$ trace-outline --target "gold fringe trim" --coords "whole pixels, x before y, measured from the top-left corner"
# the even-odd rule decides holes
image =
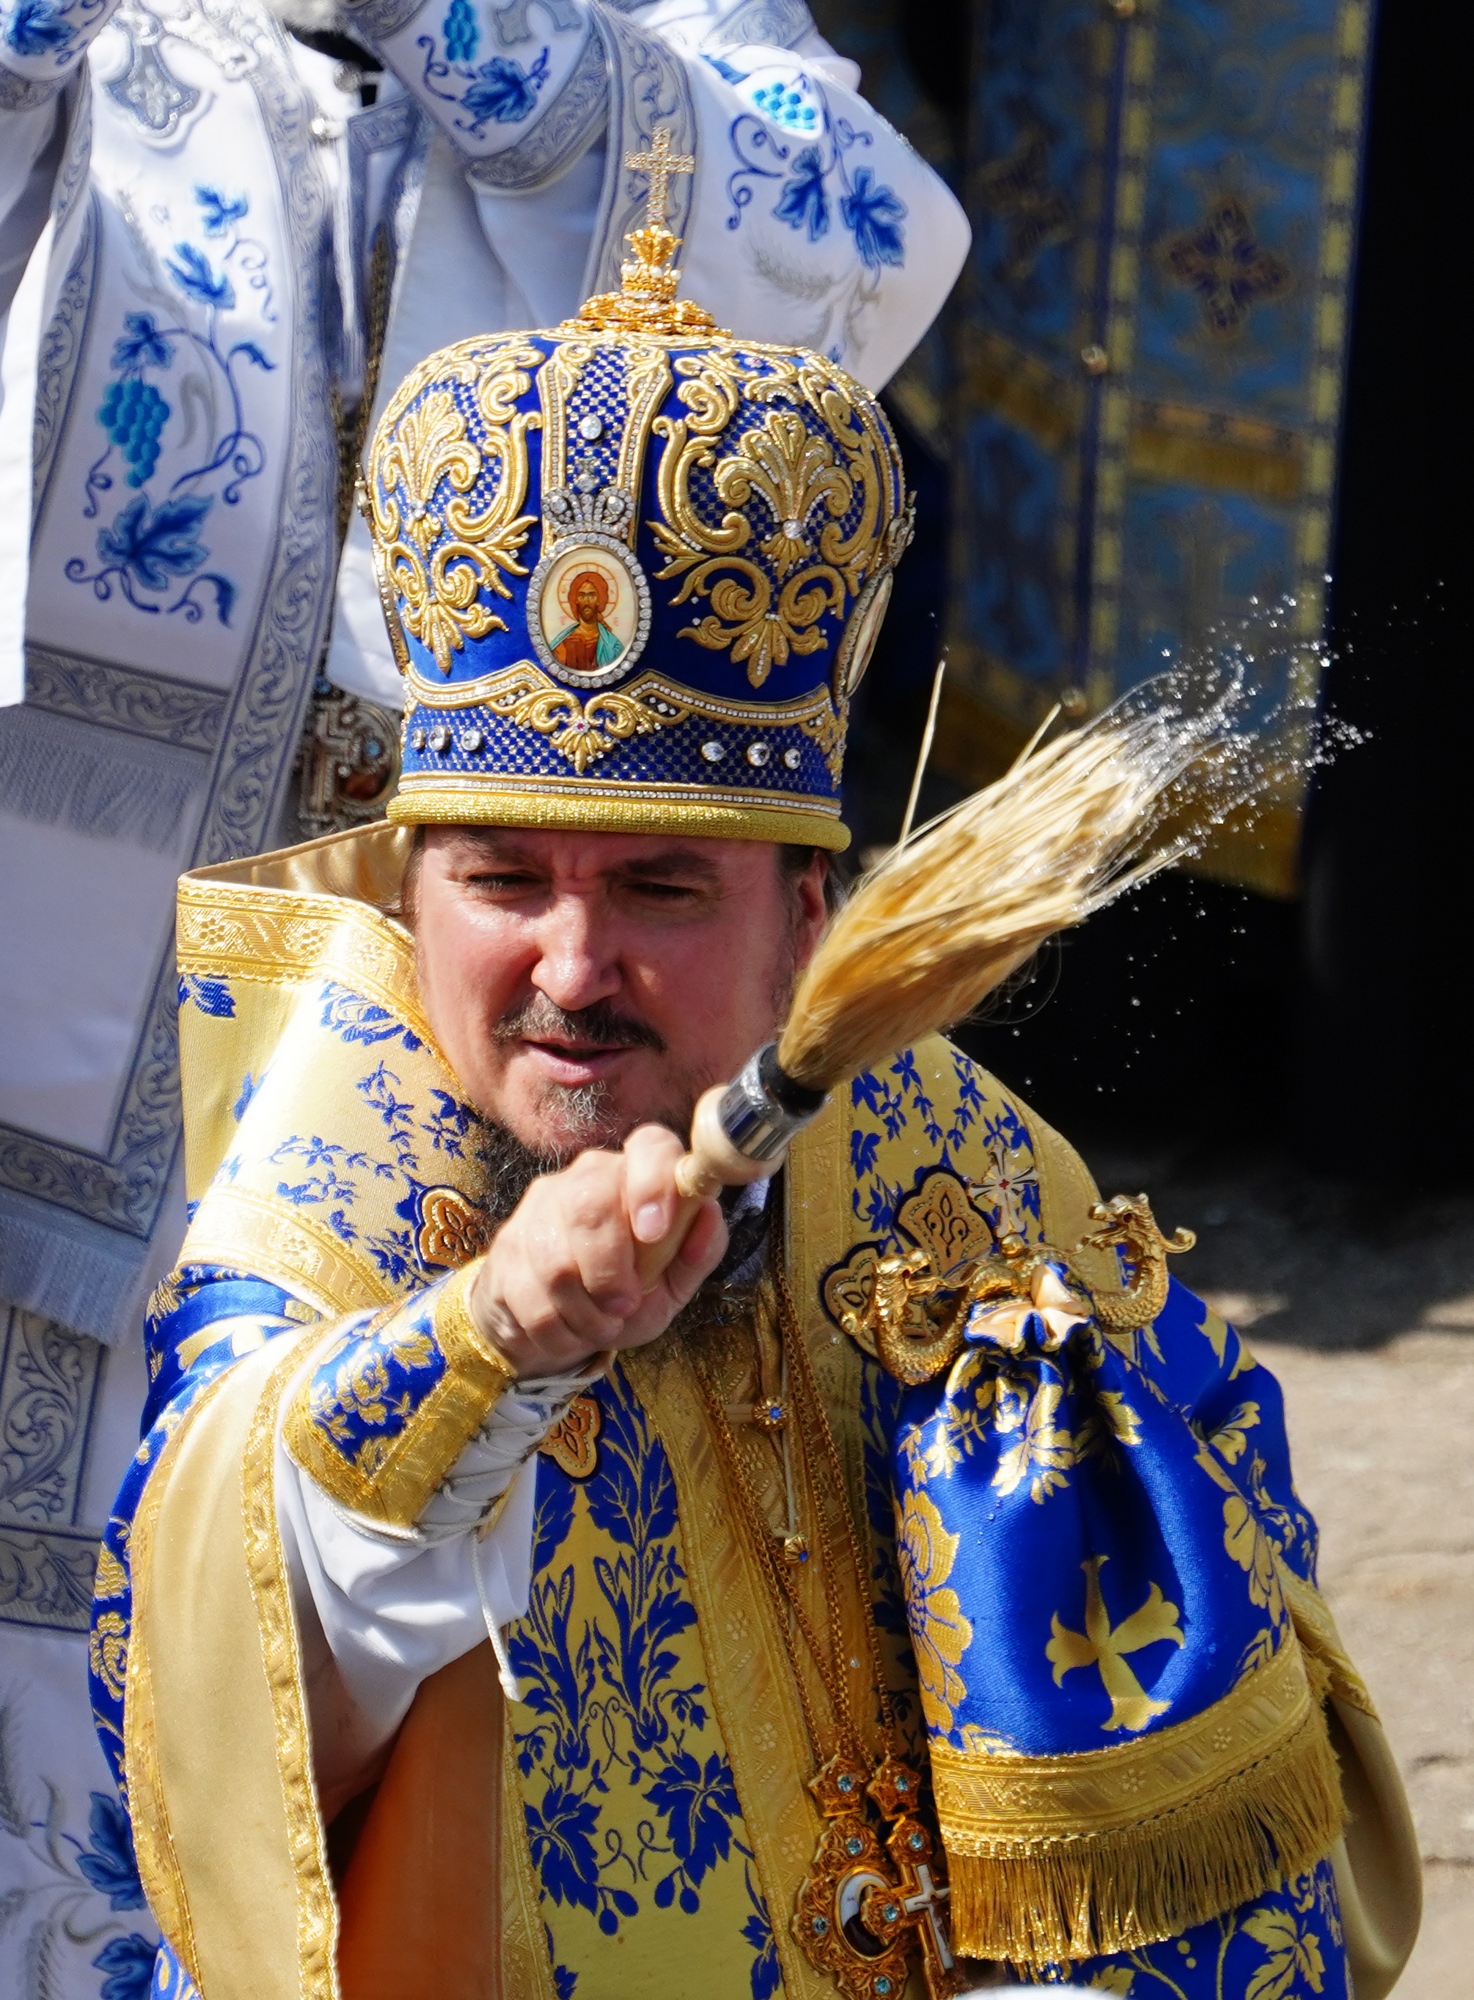
[[[1335,1756],[1297,1644],[1290,1636],[1273,1662],[1198,1718],[1127,1745],[1072,1756],[1032,1759],[932,1748],[933,1777],[948,1863],[954,1943],[960,1954],[1037,1970],[1165,1940],[1260,1895],[1285,1876],[1307,1870],[1328,1853],[1343,1828],[1344,1810]]]

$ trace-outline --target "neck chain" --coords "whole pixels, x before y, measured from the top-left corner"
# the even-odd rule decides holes
[[[832,1976],[843,2000],[901,2000],[911,1953],[919,1947],[929,2000],[948,2000],[963,1988],[948,1942],[944,1905],[949,1895],[931,1833],[918,1816],[920,1774],[901,1757],[878,1632],[872,1614],[867,1553],[856,1527],[838,1450],[783,1271],[775,1270],[781,1387],[779,1396],[735,1412],[724,1403],[705,1359],[696,1352],[694,1365],[714,1437],[776,1616],[818,1770],[808,1783],[826,1825],[794,1910],[793,1933],[809,1961]],[[842,1579],[852,1584],[862,1619],[883,1748],[875,1758],[856,1717],[846,1674]],[[788,1522],[775,1532],[731,1424],[735,1413],[779,1438]],[[802,1567],[811,1557],[817,1561],[827,1635],[817,1632],[800,1587]],[[799,1489],[807,1495],[813,1533],[806,1537],[799,1532]],[[883,1836],[865,1810],[867,1796],[888,1828]],[[828,1716],[819,1714],[810,1678],[818,1684]]]

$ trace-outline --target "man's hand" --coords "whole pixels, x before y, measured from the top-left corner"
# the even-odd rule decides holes
[[[686,1148],[670,1130],[649,1124],[630,1133],[621,1152],[588,1151],[561,1172],[537,1179],[507,1222],[497,1232],[470,1293],[469,1305],[479,1329],[522,1379],[572,1372],[598,1352],[642,1346],[659,1336],[721,1259],[728,1235],[718,1202],[703,1203],[680,1248],[649,1292],[643,1292],[636,1268],[637,1253],[668,1236],[683,1206],[672,1176]]]

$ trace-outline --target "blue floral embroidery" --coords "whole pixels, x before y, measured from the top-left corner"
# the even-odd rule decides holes
[[[222,243],[218,263],[189,241],[179,240],[162,266],[180,295],[184,315],[177,324],[162,326],[153,312],[128,312],[110,355],[117,376],[108,384],[96,416],[108,443],[86,474],[84,518],[97,518],[101,496],[114,487],[108,464],[115,450],[124,458],[127,486],[147,489],[156,471],[172,405],[146,373],[173,371],[182,349],[206,366],[213,403],[218,398],[229,414],[202,460],[177,475],[162,498],[143,491],[97,533],[97,568],[74,556],[64,567],[73,583],[89,583],[100,601],[110,601],[116,588],[132,607],[149,614],[182,612],[186,623],[198,623],[210,606],[221,625],[229,625],[238,589],[230,576],[204,568],[210,552],[200,532],[216,498],[233,507],[246,483],[264,471],[265,447],[247,422],[243,381],[250,370],[271,371],[275,366],[255,340],[243,339],[221,347],[219,316],[238,307],[237,289],[225,267],[231,261],[261,299],[262,317],[272,319],[265,252],[260,243],[231,232],[248,212],[248,199],[203,186],[194,190],[205,235]],[[184,586],[170,604],[151,602],[182,582]],[[204,312],[204,327],[189,323],[190,308]],[[203,490],[218,478],[218,491]]]
[[[877,1170],[882,1137],[894,1138],[911,1120],[925,1133],[928,1143],[938,1149],[937,1165],[954,1167],[970,1132],[983,1117],[985,1106],[974,1065],[957,1050],[952,1051],[958,1097],[945,1125],[925,1087],[912,1051],[903,1051],[884,1072],[864,1072],[851,1081],[851,1101],[854,1111],[868,1113],[868,1121],[857,1118],[851,1130],[852,1212],[863,1221],[869,1233],[887,1240],[891,1236],[896,1208],[909,1190],[888,1183]],[[1000,1139],[1007,1149],[1024,1148],[1023,1170],[1032,1174],[1032,1157],[1028,1132],[1011,1106],[1000,1102],[996,1122],[983,1132],[992,1159]],[[1037,1211],[1037,1188],[1034,1184],[1032,1198]]]
[[[205,234],[212,238],[222,237],[228,228],[246,217],[249,205],[247,196],[227,197],[220,190],[199,184],[195,189],[196,200],[202,211],[202,221]]]
[[[112,368],[125,372],[140,370],[147,365],[165,370],[172,364],[174,349],[160,332],[152,313],[129,313],[124,316],[125,333],[114,344],[111,359]]]
[[[424,53],[423,86],[440,100],[457,106],[460,113],[452,121],[456,128],[476,138],[484,137],[487,122],[504,124],[524,122],[536,109],[539,93],[549,74],[550,50],[545,45],[529,69],[510,56],[494,56],[474,70],[457,64],[447,41],[450,62],[437,56],[435,38],[426,34],[417,38],[416,47]],[[449,78],[465,86],[460,91],[439,87]]]
[[[66,50],[75,39],[76,30],[64,17],[66,11],[57,7],[52,0],[20,0],[6,38],[19,56],[36,57]]]
[[[829,230],[835,204],[841,221],[853,237],[860,260],[869,271],[904,265],[906,205],[891,187],[877,181],[870,166],[851,167],[848,155],[875,142],[871,133],[858,130],[849,119],[833,114],[826,92],[817,80],[801,73],[788,81],[758,87],[752,100],[758,111],[739,114],[729,129],[729,139],[737,165],[726,183],[731,205],[726,227],[737,231],[761,181],[782,182],[772,215],[817,243]],[[809,140],[796,153],[778,137],[775,127]]]
[[[77,1867],[98,1892],[107,1896],[113,1911],[144,1908],[145,1899],[139,1875],[130,1824],[118,1798],[94,1790],[90,1795],[90,1847],[78,1852]]]
[[[210,496],[189,495],[164,501],[153,511],[146,494],[139,494],[96,538],[100,569],[88,574],[82,558],[69,560],[65,570],[70,580],[91,582],[96,596],[105,601],[111,596],[114,577],[128,601],[141,610],[157,614],[159,605],[141,602],[134,592],[139,589],[162,593],[169,588],[171,579],[189,576],[204,562],[209,552],[197,537],[197,530],[213,503]],[[223,577],[217,581],[233,594],[233,588]]]
[[[863,262],[872,270],[884,264],[898,267],[904,265],[904,239],[900,225],[907,213],[906,206],[891,188],[876,182],[870,167],[862,166],[856,169],[852,188],[840,201],[840,215],[853,234]]]
[[[158,1949],[157,1944],[141,1935],[134,1933],[112,1939],[91,1962],[93,1967],[106,1975],[100,1990],[100,2000],[148,2000]]]
[[[742,1926],[742,1934],[755,1954],[750,1971],[750,1988],[753,2000],[769,2000],[779,1989],[781,1974],[771,1923],[765,1900],[754,1884],[750,1867],[746,1868],[746,1890],[754,1912]]]
[[[320,996],[323,1006],[321,1025],[329,1029],[347,1043],[373,1044],[386,1041],[399,1041],[408,1052],[417,1051],[422,1045],[420,1038],[381,1005],[335,982],[324,982]]]
[[[205,1013],[216,1018],[232,1018],[235,1012],[234,999],[225,980],[196,974],[185,974],[180,977],[178,988],[178,1002],[181,1007],[191,1001]]]
[[[796,229],[806,228],[809,240],[814,243],[827,233],[830,226],[830,206],[825,187],[825,172],[822,156],[817,146],[807,146],[793,159],[791,175],[783,189],[774,212],[775,217]]]
[[[678,1675],[680,1655],[671,1642],[696,1622],[676,1549],[676,1493],[665,1451],[622,1377],[598,1385],[602,1419],[598,1469],[584,1482],[574,1482],[550,1462],[539,1462],[530,1609],[509,1634],[510,1655],[532,1723],[518,1731],[516,1756],[527,1786],[524,1805],[535,1862],[549,1902],[589,1910],[608,1936],[640,1912],[642,1887],[656,1909],[700,1910],[702,1882],[735,1856],[748,1858],[733,1775],[724,1752],[696,1739],[708,1727],[707,1689]],[[577,1510],[583,1506],[610,1549],[594,1558],[591,1571],[601,1608],[590,1615],[575,1608],[575,1571],[563,1553]],[[657,1817],[641,1824],[633,1852],[620,1830],[604,1824],[602,1802],[613,1784],[635,1786]],[[755,1913],[741,1932],[754,1956],[753,1994],[763,2000],[775,1990],[765,1958],[772,1942],[765,1911],[748,1883]]]
[[[185,294],[196,302],[210,309],[229,311],[235,307],[235,291],[228,278],[223,272],[217,274],[203,253],[188,243],[181,242],[175,245],[175,261],[166,260],[167,268]]]

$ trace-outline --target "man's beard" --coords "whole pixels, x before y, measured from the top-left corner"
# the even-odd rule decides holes
[[[487,1162],[494,1185],[490,1198],[495,1220],[511,1213],[534,1178],[560,1170],[588,1148],[618,1149],[635,1123],[661,1123],[684,1139],[688,1135],[695,1099],[705,1082],[685,1084],[673,1077],[666,1102],[634,1120],[620,1110],[611,1087],[599,1081],[573,1086],[544,1083],[537,1104],[547,1135],[531,1146],[506,1129],[487,1122],[491,1138]],[[493,1034],[501,1045],[561,1036],[585,1048],[646,1048],[663,1055],[667,1044],[654,1028],[602,1001],[577,1011],[562,1010],[543,993],[538,993],[500,1019]]]
[[[547,1084],[540,1107],[552,1114],[549,1123],[559,1132],[539,1145],[528,1145],[503,1125],[483,1117],[479,1155],[487,1171],[482,1203],[491,1233],[512,1215],[535,1180],[560,1171],[591,1146],[618,1149],[634,1122],[661,1124],[687,1140],[696,1098],[711,1079],[689,1080],[684,1089],[674,1078],[669,1106],[632,1121],[617,1112],[609,1086],[598,1082],[570,1087]],[[667,1045],[656,1030],[602,1001],[575,1012],[563,1011],[540,992],[499,1020],[494,1037],[504,1043],[561,1033],[585,1047],[645,1047],[664,1054]],[[770,1201],[735,1225],[724,1257],[672,1324],[677,1327],[720,1324],[743,1311],[748,1289],[733,1290],[731,1279],[767,1241],[773,1205]],[[722,1205],[728,1216],[750,1192],[741,1187],[722,1190]]]

